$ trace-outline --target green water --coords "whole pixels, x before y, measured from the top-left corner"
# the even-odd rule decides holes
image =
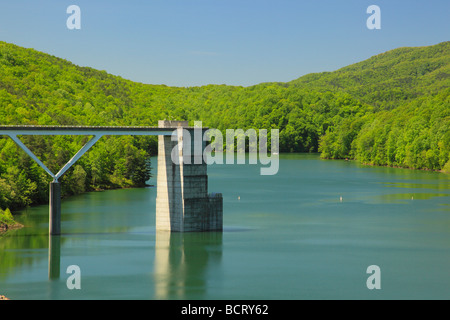
[[[155,232],[155,208],[156,188],[117,190],[84,194],[63,201],[62,236],[52,238],[52,250],[49,250],[48,223],[48,206],[30,207],[16,218],[27,227],[6,234],[0,240],[0,293],[14,299],[450,299],[450,176],[439,173],[363,166],[351,161],[323,161],[316,155],[280,155],[280,170],[275,176],[259,176],[259,165],[217,165],[208,167],[210,192],[222,192],[224,197],[224,233],[167,234]],[[366,268],[371,265],[379,265],[381,272],[381,289],[368,290]],[[65,272],[70,265],[78,265],[81,271],[81,289],[68,290],[66,281],[70,275]],[[151,163],[156,168],[156,159]]]

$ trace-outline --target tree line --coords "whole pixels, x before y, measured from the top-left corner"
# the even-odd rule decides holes
[[[264,83],[249,87],[218,85],[185,88],[137,83],[88,67],[79,67],[63,59],[0,41],[0,125],[49,125],[156,126],[158,120],[201,120],[204,126],[221,130],[231,129],[280,129],[280,152],[320,152],[323,158],[352,158],[364,163],[422,169],[450,171],[450,42],[422,48],[402,48],[390,51],[336,71],[308,75],[287,83]],[[99,189],[144,186],[151,176],[149,158],[157,152],[157,139],[153,137],[104,137],[62,177],[63,196]],[[0,208],[14,209],[48,201],[48,182],[52,179],[7,137],[0,137]],[[86,141],[89,137],[30,137],[20,138],[51,170],[58,171]]]

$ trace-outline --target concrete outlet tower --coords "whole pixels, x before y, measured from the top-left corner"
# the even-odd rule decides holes
[[[214,231],[223,231],[223,201],[222,194],[218,193],[208,194],[208,186],[207,165],[202,155],[207,143],[201,139],[194,139],[195,134],[203,134],[206,128],[194,128],[188,126],[188,121],[169,121],[163,120],[158,123],[158,128],[173,128],[175,137],[159,135],[158,140],[158,161],[157,184],[156,213],[156,231],[187,232]]]

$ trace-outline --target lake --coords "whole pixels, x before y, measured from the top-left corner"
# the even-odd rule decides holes
[[[210,192],[222,192],[224,199],[224,232],[173,234],[155,231],[156,187],[87,193],[62,200],[62,235],[48,239],[48,205],[29,207],[16,217],[26,228],[9,232],[0,239],[0,293],[14,299],[289,299],[450,299],[450,176],[441,173],[361,165],[354,161],[321,160],[317,154],[281,154],[278,175],[261,177],[259,165],[213,165],[208,167]],[[66,269],[73,265],[79,266],[81,289],[69,290],[65,282],[71,275]],[[382,288],[369,290],[366,283],[371,274],[366,271],[371,264],[379,267],[378,280]],[[156,176],[157,159],[152,157],[152,172]],[[156,185],[155,176],[149,182]]]

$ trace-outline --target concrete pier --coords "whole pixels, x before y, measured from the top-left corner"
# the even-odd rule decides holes
[[[50,183],[49,198],[49,235],[61,235],[61,186],[59,182],[54,181]]]
[[[171,136],[158,136],[158,166],[156,212],[156,231],[184,232],[207,231],[221,231],[223,227],[223,199],[220,193],[208,194],[208,186],[207,165],[203,158],[203,151],[206,145],[202,138],[200,146],[194,146],[194,135],[203,134],[205,129],[188,128],[188,121],[159,121],[159,128],[173,128],[177,134],[177,139],[173,140]],[[179,160],[174,162],[174,158]]]

